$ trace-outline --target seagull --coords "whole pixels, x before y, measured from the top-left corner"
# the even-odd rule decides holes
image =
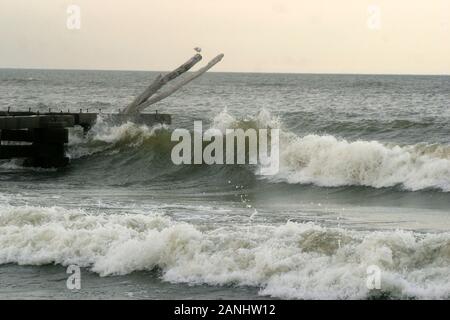
[[[199,47],[195,47],[194,50],[199,53],[200,53],[202,49]]]

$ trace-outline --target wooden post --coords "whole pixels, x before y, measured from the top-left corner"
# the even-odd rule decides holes
[[[193,57],[173,71],[163,76],[160,73],[155,80],[148,86],[146,90],[139,95],[124,109],[123,114],[131,114],[136,112],[139,105],[143,103],[163,86],[170,81],[176,78],[189,70],[198,62],[203,58],[200,54],[193,55]]]
[[[188,83],[202,75],[223,59],[224,55],[220,54],[210,61],[208,64],[197,71],[190,74],[185,77],[165,91],[162,92],[151,97],[145,102],[139,105],[137,109],[140,113],[146,108],[151,105],[156,103],[172,94]]]
[[[197,54],[180,67],[164,76],[164,77],[160,74],[146,90],[138,96],[124,109],[123,114],[131,114],[140,112],[149,106],[169,96],[191,81],[202,75],[216,64],[221,61],[224,55],[220,54],[210,61],[207,65],[190,75],[186,76],[180,81],[167,90],[158,94],[158,90],[169,81],[174,79],[186,72],[201,59],[201,55]]]
[[[9,144],[0,146],[0,159],[25,158],[24,165],[47,168],[58,167],[63,167],[69,163],[69,158],[65,156],[64,144],[68,142],[68,127],[72,127],[75,123],[73,115],[48,115],[40,116],[34,115],[32,116],[12,116],[0,117],[0,141],[21,142],[22,144],[15,145]]]

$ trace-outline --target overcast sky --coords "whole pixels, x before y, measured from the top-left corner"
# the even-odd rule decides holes
[[[164,70],[172,69],[191,55],[195,46],[203,47],[204,61],[223,51],[225,59],[212,70],[244,72],[366,73],[450,74],[450,0],[158,0],[0,0],[0,67],[83,69]],[[68,5],[78,5],[81,10],[80,30],[74,22],[74,12],[67,13]]]

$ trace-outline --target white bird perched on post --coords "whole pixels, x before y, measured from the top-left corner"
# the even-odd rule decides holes
[[[203,50],[199,47],[195,47],[194,50],[199,53]]]

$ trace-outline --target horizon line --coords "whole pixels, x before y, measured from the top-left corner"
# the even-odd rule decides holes
[[[224,73],[247,74],[274,74],[305,75],[369,75],[402,76],[450,76],[450,73],[435,73],[437,74],[429,73],[382,73],[384,72],[376,73],[356,73],[348,72],[350,73],[334,72],[278,72],[256,71],[209,71],[206,73]],[[151,70],[129,69],[95,69],[61,68],[52,68],[30,67],[1,67],[0,65],[0,70],[30,70],[53,71],[90,71],[113,72],[159,72],[164,73],[172,71],[170,70]],[[196,72],[194,71],[187,71],[190,72]]]

